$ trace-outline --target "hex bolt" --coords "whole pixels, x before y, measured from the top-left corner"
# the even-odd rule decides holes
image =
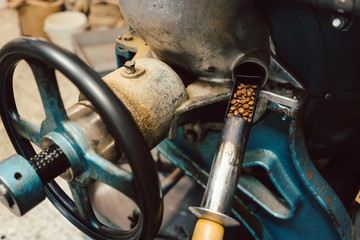
[[[293,93],[293,90],[289,88],[283,87],[282,87],[281,91],[286,94],[289,94]]]
[[[341,19],[339,18],[334,18],[332,21],[332,25],[333,27],[338,29],[339,27],[340,29],[342,24],[343,26],[343,23]]]
[[[129,41],[133,40],[133,36],[129,33],[130,34],[120,35],[116,38],[119,40]]]
[[[127,61],[124,65],[125,69],[127,74],[134,74],[136,72],[135,65],[135,61]]]
[[[124,35],[123,34],[122,39],[125,41],[132,41],[133,39],[133,37],[131,33],[128,33]]]
[[[327,93],[327,95],[326,93],[324,98],[327,100],[331,100],[333,96],[331,93]]]
[[[335,29],[344,31],[345,30],[350,26],[349,21],[346,17],[342,15],[339,15],[332,18],[332,25]]]
[[[132,36],[124,36],[124,40],[126,41],[130,41],[134,39],[133,38]]]
[[[11,208],[14,204],[14,203],[11,197],[10,196],[8,191],[6,187],[1,183],[0,184],[0,201],[7,206]]]

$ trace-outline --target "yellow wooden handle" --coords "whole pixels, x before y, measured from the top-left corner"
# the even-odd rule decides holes
[[[224,227],[221,225],[212,221],[204,219],[199,219],[197,223],[196,224],[192,238],[192,240],[221,240],[223,239],[224,231]]]

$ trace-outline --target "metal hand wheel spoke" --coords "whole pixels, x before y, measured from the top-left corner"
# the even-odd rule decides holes
[[[40,127],[35,124],[30,122],[23,119],[17,114],[12,114],[11,117],[11,122],[16,131],[19,135],[35,144],[39,147],[40,147],[40,142],[41,136],[40,131]]]
[[[130,173],[122,169],[110,162],[103,158],[97,154],[90,154],[86,156],[89,170],[90,178],[97,180],[106,184],[116,189],[124,194],[131,199],[135,200],[135,195],[133,189],[133,175]]]
[[[144,139],[127,109],[93,70],[76,56],[46,41],[40,39],[23,37],[12,41],[4,46],[0,52],[0,113],[10,139],[17,152],[28,160],[36,154],[29,141],[39,144],[45,134],[49,137],[61,139],[63,146],[72,152],[68,160],[72,169],[76,165],[84,166],[73,172],[84,178],[83,185],[70,184],[74,201],[53,181],[44,183],[46,196],[63,215],[78,228],[94,239],[153,239],[161,225],[163,206],[163,201],[155,166]],[[92,104],[106,126],[108,131],[127,158],[132,171],[132,176],[96,154],[87,154],[86,149],[80,146],[82,137],[76,138],[78,132],[73,130],[66,114],[56,81],[54,69],[58,70],[68,78]],[[122,231],[100,223],[94,216],[84,182],[96,179],[114,187],[132,198],[136,195],[136,201],[142,213],[136,226],[128,231]],[[46,119],[42,122],[41,129],[33,124],[23,120],[17,112],[12,85],[14,69],[20,60],[27,60],[34,74],[45,111]]]
[[[84,220],[82,221],[88,222],[89,224],[96,225],[93,223],[97,223],[95,215],[93,211],[88,193],[87,188],[87,186],[83,186],[73,181],[69,183],[69,185],[74,202],[80,217]]]
[[[51,124],[50,128],[51,127],[56,127],[60,126],[62,121],[68,120],[58,86],[54,69],[48,66],[44,63],[37,61],[28,61],[29,64],[34,74],[37,84],[43,105],[46,117],[47,124]]]
[[[133,178],[132,174],[124,170],[112,163],[103,158],[97,154],[93,153],[86,155],[87,163],[87,170],[88,178],[104,183],[116,189],[124,194],[129,198],[135,200],[135,195],[133,191]],[[72,180],[69,184],[73,198],[75,204],[80,215],[84,220],[89,222],[92,226],[96,227],[100,226],[99,222],[95,216],[94,211],[92,207],[88,193],[88,185],[79,183],[78,180]]]

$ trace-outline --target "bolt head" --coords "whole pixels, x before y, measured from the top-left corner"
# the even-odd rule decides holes
[[[126,41],[132,41],[133,39],[133,37],[130,33],[128,34],[123,35],[123,40]]]
[[[335,28],[342,28],[340,27],[344,24],[343,23],[342,19],[341,19],[337,17],[333,19],[332,22],[332,26]]]
[[[325,99],[327,100],[331,100],[333,96],[331,93],[327,93],[326,95],[325,93]]]
[[[135,61],[127,61],[124,66],[127,67],[135,67]]]
[[[135,61],[127,61],[124,65],[125,69],[128,74],[134,74],[136,72],[135,65]]]
[[[293,89],[282,87],[281,91],[286,94],[292,94],[293,93]]]

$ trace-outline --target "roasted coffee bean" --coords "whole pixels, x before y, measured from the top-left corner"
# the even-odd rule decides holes
[[[253,85],[241,83],[237,88],[235,93],[233,94],[233,98],[230,102],[230,106],[229,111],[227,115],[227,117],[239,116],[243,118],[245,120],[251,123],[251,119],[253,112],[255,102],[255,98],[256,94],[255,90],[257,87],[257,85]]]

